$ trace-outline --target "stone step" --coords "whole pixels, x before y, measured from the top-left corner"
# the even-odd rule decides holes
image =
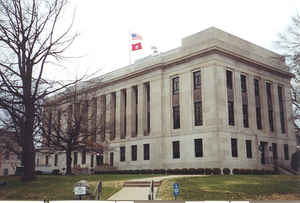
[[[126,181],[123,186],[124,187],[149,187],[151,183],[151,181]],[[154,187],[159,187],[161,185],[161,181],[154,181]]]

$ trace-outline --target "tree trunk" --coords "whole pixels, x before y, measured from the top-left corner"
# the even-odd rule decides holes
[[[66,175],[71,175],[72,174],[72,170],[71,166],[72,162],[71,154],[71,150],[66,150]]]
[[[32,118],[28,118],[25,122],[25,125],[22,133],[23,137],[23,144],[22,149],[23,147],[23,154],[22,152],[24,164],[24,173],[22,179],[24,181],[31,181],[35,179],[35,155],[33,141],[33,120]]]

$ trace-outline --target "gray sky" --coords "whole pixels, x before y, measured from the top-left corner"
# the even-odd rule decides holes
[[[244,39],[276,52],[272,44],[277,38],[278,33],[284,31],[290,22],[291,17],[300,11],[300,0],[292,0],[223,0],[153,0],[149,1],[143,0],[106,0],[70,0],[69,11],[75,10],[75,18],[73,31],[79,33],[79,37],[65,54],[69,56],[82,56],[64,62],[65,69],[59,71],[52,69],[51,76],[61,80],[75,79],[76,74],[81,75],[85,73],[89,74],[99,70],[104,73],[123,67],[129,64],[129,31],[139,33],[143,38],[142,44],[144,48],[142,51],[138,51],[131,57],[134,59],[151,54],[149,47],[153,45],[157,46],[159,50],[163,52],[180,46],[181,39],[212,26],[216,27]],[[64,24],[70,22],[71,17],[70,13],[66,12],[63,20]]]

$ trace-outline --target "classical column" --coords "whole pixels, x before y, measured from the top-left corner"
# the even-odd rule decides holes
[[[189,130],[191,130],[193,125],[192,119],[193,115],[193,110],[192,112],[193,107],[192,88],[193,83],[192,82],[192,72],[188,72],[181,74],[179,78],[179,90],[180,110],[180,129]]]
[[[134,122],[136,122],[133,119],[133,109],[134,105],[133,104],[135,101],[133,97],[133,89],[134,88],[130,87],[126,89],[126,96],[127,94],[126,101],[126,130],[126,134],[128,137],[132,137],[133,133]]]
[[[252,75],[248,75],[247,80],[248,78],[247,83],[248,101],[248,112],[249,124],[249,128],[255,130],[257,129],[256,114],[256,106],[255,99],[254,82],[254,77]]]
[[[138,122],[138,129],[137,134],[138,136],[142,136],[145,135],[146,131],[146,89],[144,84],[139,84],[138,87]]]
[[[235,126],[239,128],[244,128],[243,121],[243,112],[242,101],[241,84],[241,72],[237,71],[233,71],[233,82],[234,100],[234,116]]]
[[[115,136],[117,140],[119,140],[121,136],[121,122],[122,124],[121,111],[122,95],[121,90],[120,90],[115,93]]]

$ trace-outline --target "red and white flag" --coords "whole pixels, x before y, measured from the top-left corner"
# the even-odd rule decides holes
[[[139,43],[132,44],[132,51],[136,51],[142,49],[142,45],[140,41]]]

